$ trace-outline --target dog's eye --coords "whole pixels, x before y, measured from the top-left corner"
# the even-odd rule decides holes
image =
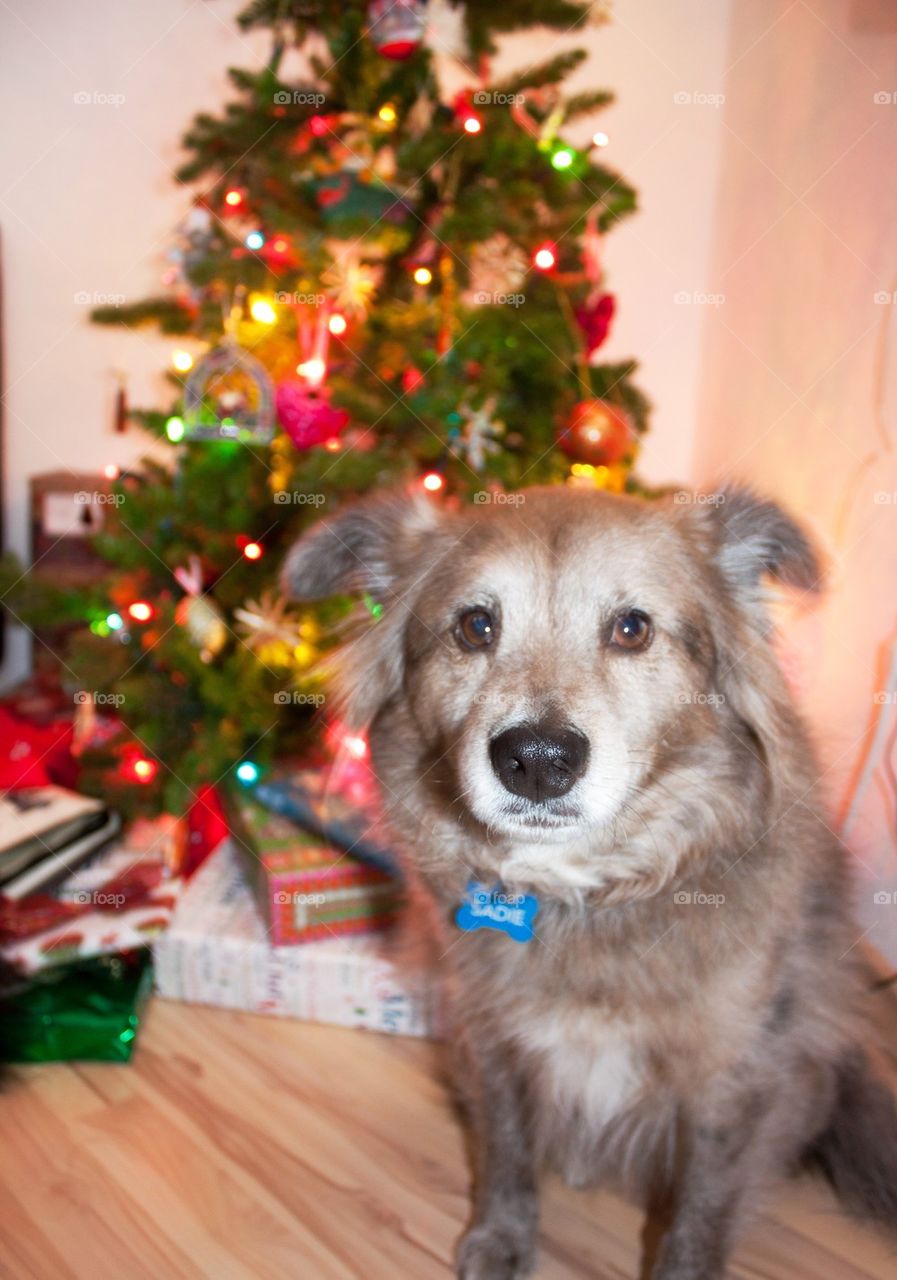
[[[611,637],[611,643],[617,647],[628,650],[637,650],[645,647],[651,637],[651,622],[647,615],[638,610],[630,610],[619,615],[615,620]]]
[[[456,635],[462,647],[469,649],[477,649],[484,648],[492,644],[496,635],[496,626],[492,616],[489,612],[483,609],[470,609],[461,614],[456,625]]]

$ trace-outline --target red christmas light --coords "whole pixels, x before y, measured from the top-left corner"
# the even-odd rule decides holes
[[[148,622],[153,616],[155,611],[152,605],[146,601],[137,601],[129,605],[127,611],[128,615],[135,621],[143,623]]]
[[[244,557],[251,561],[255,561],[261,558],[263,554],[263,548],[258,542],[250,541],[243,546],[242,551]]]
[[[145,785],[151,784],[157,778],[159,766],[157,761],[138,752],[131,752],[123,761],[120,768],[120,773],[126,780]]]
[[[532,261],[534,266],[538,269],[544,271],[550,271],[557,265],[557,250],[555,245],[550,243],[546,243],[536,248],[534,252]]]
[[[243,192],[235,188],[231,188],[225,193],[224,202],[228,207],[235,210],[242,206],[244,202],[244,197]]]
[[[435,493],[441,490],[444,486],[445,482],[443,476],[436,472],[429,472],[423,476],[421,483],[423,488],[429,492]]]

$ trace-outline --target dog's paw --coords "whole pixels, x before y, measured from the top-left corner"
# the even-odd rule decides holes
[[[486,1222],[473,1227],[461,1240],[457,1252],[457,1280],[521,1280],[530,1273],[534,1260],[534,1252],[530,1243],[514,1239],[498,1228]]]

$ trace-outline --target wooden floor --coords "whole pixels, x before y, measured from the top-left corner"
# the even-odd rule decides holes
[[[153,1000],[133,1064],[30,1067],[17,1070],[0,1100],[0,1275],[18,1280],[179,1280],[185,1278],[289,1280],[446,1280],[454,1243],[465,1221],[467,1178],[461,1139],[438,1080],[438,1046],[414,1041]],[[897,1271],[894,1245],[842,1218],[825,1188],[809,1180],[785,1186],[739,1251],[731,1276],[756,1280],[894,1280]],[[545,1280],[638,1276],[640,1212],[610,1194],[573,1192],[549,1180],[545,1188],[540,1276]],[[897,1003],[888,991],[893,1027]]]

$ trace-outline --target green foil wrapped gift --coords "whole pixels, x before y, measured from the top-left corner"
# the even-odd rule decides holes
[[[0,1061],[25,1063],[71,1060],[128,1061],[132,1054],[140,1018],[152,988],[153,976],[149,950],[142,949],[127,953],[100,956],[50,968],[27,978],[6,983],[0,997]]]

